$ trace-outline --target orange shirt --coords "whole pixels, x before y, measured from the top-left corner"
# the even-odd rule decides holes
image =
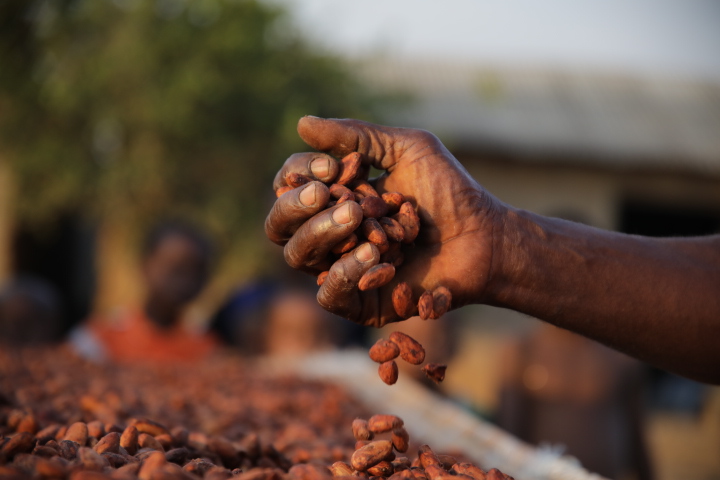
[[[193,331],[182,325],[177,325],[167,328],[161,328],[152,323],[142,311],[132,311],[114,323],[100,322],[91,322],[89,327],[92,334],[100,342],[104,355],[111,360],[119,362],[135,362],[140,361],[163,362],[182,362],[195,361],[205,358],[218,347],[219,343],[215,337],[209,334]]]

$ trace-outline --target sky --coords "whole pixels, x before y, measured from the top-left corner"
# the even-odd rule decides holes
[[[694,79],[720,83],[720,0],[367,0],[359,1],[337,0],[270,0],[290,6],[294,20],[301,30],[321,47],[347,56],[383,55],[400,58],[457,60],[498,65],[583,70]]]

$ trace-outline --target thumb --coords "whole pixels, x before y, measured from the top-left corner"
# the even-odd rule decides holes
[[[320,151],[328,152],[339,159],[352,152],[358,152],[370,161],[374,167],[386,170],[397,161],[396,154],[398,150],[396,142],[405,136],[399,135],[404,129],[383,126],[352,119],[327,119],[311,116],[303,116],[298,123],[298,132],[301,138],[310,146]]]

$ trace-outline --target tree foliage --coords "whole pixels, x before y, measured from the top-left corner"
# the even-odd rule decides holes
[[[144,223],[164,215],[179,214],[202,221],[231,240],[261,226],[269,199],[272,176],[288,153],[301,147],[294,128],[301,115],[372,117],[373,101],[339,60],[313,51],[292,29],[282,9],[253,0],[4,0],[0,5],[0,158],[11,161],[19,186],[18,212],[22,219],[41,222],[67,210],[106,219],[130,219]]]

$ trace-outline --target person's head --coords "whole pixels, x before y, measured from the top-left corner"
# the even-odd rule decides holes
[[[183,223],[174,222],[162,224],[154,228],[147,237],[143,251],[143,273],[146,281],[147,293],[147,303],[155,313],[161,313],[162,315],[151,315],[151,319],[161,324],[168,324],[179,320],[175,315],[201,292],[208,279],[211,261],[211,246],[207,238],[198,229]]]
[[[60,335],[59,312],[59,299],[53,287],[41,279],[25,276],[14,279],[0,291],[0,342],[9,345],[21,345],[43,343],[58,340]]]

